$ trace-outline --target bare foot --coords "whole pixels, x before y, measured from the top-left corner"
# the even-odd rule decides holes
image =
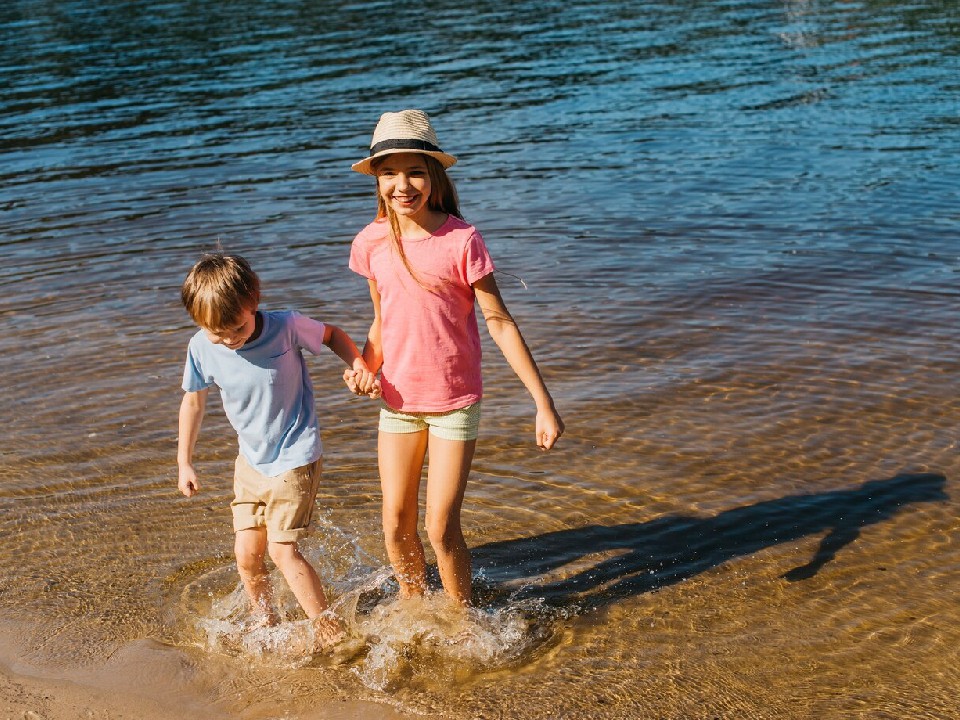
[[[278,614],[272,610],[268,612],[258,613],[253,616],[250,623],[250,628],[255,629],[269,627],[274,627],[280,624],[280,618]]]
[[[346,633],[340,620],[336,616],[329,612],[325,612],[312,619],[314,634],[314,652],[327,652],[346,637]]]

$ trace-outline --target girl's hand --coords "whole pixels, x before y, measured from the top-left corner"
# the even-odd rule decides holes
[[[548,450],[552,448],[562,435],[565,428],[564,423],[554,408],[543,410],[538,410],[536,418],[536,440],[537,446],[544,450]]]
[[[193,496],[199,489],[199,485],[196,472],[192,465],[184,466],[179,468],[178,487],[179,491],[188,498]]]

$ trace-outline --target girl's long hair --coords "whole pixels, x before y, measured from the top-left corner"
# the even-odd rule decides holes
[[[430,210],[442,212],[456,217],[462,220],[456,188],[441,163],[431,156],[423,154],[423,158],[426,164],[431,185],[431,192],[426,205]],[[379,193],[379,180],[377,180],[377,196],[378,204],[377,219],[387,218],[390,229],[391,243],[411,277],[423,288],[429,291],[435,290],[420,279],[407,258],[401,240],[401,233],[397,216]],[[375,173],[384,158],[379,158],[371,164]]]

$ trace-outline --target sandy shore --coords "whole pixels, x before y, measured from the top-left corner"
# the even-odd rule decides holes
[[[204,657],[200,664],[182,649],[145,639],[122,644],[104,663],[69,669],[36,666],[21,654],[23,634],[28,626],[0,622],[0,720],[181,720],[185,717],[196,717],[205,720],[307,720],[403,720],[411,716],[394,711],[389,705],[368,701],[334,700],[307,696],[278,708],[276,701],[225,706],[221,684],[226,676],[215,657]]]
[[[149,699],[122,696],[115,693],[80,686],[70,682],[41,679],[16,674],[0,665],[0,720],[117,720],[121,718],[137,718],[141,720],[178,720],[183,714],[164,708]]]
[[[0,664],[0,720],[182,720],[184,716],[202,717],[206,720],[243,720],[276,716],[275,711],[265,716],[262,709],[250,708],[250,712],[228,713],[210,708],[199,715],[146,698],[83,686],[67,681],[36,678],[15,673]],[[283,717],[292,720],[401,720],[407,716],[395,713],[389,706],[366,702],[328,702],[321,708],[286,708]]]

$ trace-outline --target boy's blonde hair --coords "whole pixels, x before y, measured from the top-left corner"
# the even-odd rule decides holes
[[[245,309],[255,311],[260,299],[260,279],[243,257],[221,253],[210,253],[201,257],[189,272],[181,287],[181,300],[188,313],[196,324],[205,329],[220,330],[232,327]]]

